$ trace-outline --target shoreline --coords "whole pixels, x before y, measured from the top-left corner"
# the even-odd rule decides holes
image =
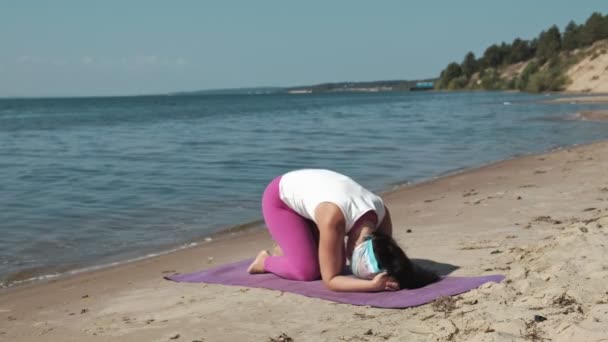
[[[66,268],[61,271],[48,273],[35,271],[41,269],[62,270],[53,266],[22,270],[6,275],[0,285],[0,293],[25,286],[32,286],[41,285],[51,281],[57,281],[78,275],[119,267],[152,259],[158,258],[192,248],[199,248],[205,245],[213,244],[219,241],[234,239],[238,241],[244,233],[265,233],[263,217],[259,219],[222,228],[212,233],[174,245],[168,245],[164,248],[121,260],[98,263],[90,262],[71,268]],[[413,187],[422,186],[445,178],[482,170],[487,167],[520,158],[550,153],[564,149],[596,144],[604,141],[600,140],[577,145],[555,146],[543,151],[513,155],[506,158],[485,163],[446,171],[414,183],[404,181],[387,185],[385,189],[377,193],[383,197]],[[575,119],[594,121],[608,121],[608,111],[605,111],[607,117],[603,120],[586,119],[582,114]],[[591,110],[588,115],[593,118],[596,112]],[[19,277],[20,274],[26,274],[26,277]]]
[[[39,269],[54,269],[52,266],[21,270],[7,275],[0,284],[0,296],[5,291],[22,287],[41,285],[51,281],[57,281],[78,275],[105,270],[111,268],[119,267],[152,259],[158,258],[185,250],[200,247],[220,241],[233,239],[238,240],[243,233],[265,233],[263,218],[255,220],[230,226],[192,240],[175,245],[169,245],[165,248],[129,258],[105,263],[88,263],[58,272],[50,273],[34,272]],[[481,170],[487,167],[520,158],[546,154],[565,149],[597,144],[597,143],[608,142],[608,139],[580,144],[561,146],[555,146],[543,151],[524,154],[513,155],[506,158],[468,167],[464,167],[445,171],[421,181],[412,183],[405,181],[390,185],[377,193],[383,197],[393,193],[402,191],[410,187],[422,186],[446,178]],[[590,111],[576,114],[575,120],[602,121],[608,121],[608,109],[598,115],[596,111]],[[28,277],[18,277],[19,274],[28,274]],[[605,100],[608,101],[608,95]]]
[[[604,93],[589,93],[565,92],[556,93],[559,97],[554,99],[543,101],[549,103],[557,103],[588,104],[608,104],[608,94]]]
[[[608,105],[608,94],[600,93],[585,95],[574,93],[565,93],[562,95],[572,95],[557,98],[543,102],[553,104],[585,104],[604,105]],[[593,109],[591,110],[581,111],[573,114],[573,120],[591,121],[598,122],[608,122],[608,109]]]
[[[395,238],[412,258],[451,266],[457,276],[502,273],[508,279],[500,284],[490,284],[456,297],[453,312],[438,312],[430,305],[401,310],[387,310],[343,305],[275,291],[214,285],[173,283],[162,279],[164,275],[188,272],[253,257],[258,250],[271,244],[270,236],[263,230],[245,231],[238,235],[154,258],[34,284],[28,284],[0,291],[0,337],[20,341],[42,339],[46,341],[166,341],[178,338],[185,341],[267,340],[284,333],[296,340],[362,340],[370,330],[388,340],[425,341],[429,339],[463,341],[519,340],[533,315],[541,315],[549,320],[534,326],[546,337],[555,341],[594,340],[608,333],[605,286],[608,270],[605,266],[605,244],[608,237],[608,140],[554,149],[546,152],[515,157],[414,184],[410,184],[382,194],[394,217]],[[560,306],[551,304],[561,297]]]
[[[234,225],[219,230],[213,233],[176,245],[158,251],[135,257],[107,263],[93,264],[66,270],[60,273],[40,274],[30,278],[19,279],[0,288],[0,296],[5,292],[27,286],[36,286],[51,282],[67,279],[71,277],[120,267],[147,261],[188,250],[210,246],[221,241],[238,243],[243,236],[249,234],[262,234],[266,232],[262,218],[252,221]],[[389,196],[399,192],[431,184],[441,180],[478,171],[522,158],[539,156],[563,150],[595,145],[604,143],[608,144],[608,140],[600,140],[586,143],[562,146],[555,146],[543,151],[514,155],[507,158],[472,166],[449,170],[418,182],[411,183],[407,181],[387,186],[388,188],[377,193],[382,197]],[[10,273],[6,279],[11,279]]]

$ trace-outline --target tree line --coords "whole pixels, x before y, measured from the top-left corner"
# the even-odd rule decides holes
[[[595,12],[584,23],[579,25],[572,21],[567,24],[563,32],[555,25],[540,33],[535,39],[527,40],[517,38],[510,43],[493,44],[486,49],[481,57],[477,58],[473,52],[468,52],[461,63],[451,62],[441,73],[436,85],[436,89],[448,89],[452,90],[466,88],[499,89],[516,89],[535,92],[560,90],[566,82],[564,74],[567,66],[574,62],[569,52],[589,46],[599,40],[608,39],[608,16]],[[520,62],[529,62],[520,74],[505,80],[500,77],[499,69]]]

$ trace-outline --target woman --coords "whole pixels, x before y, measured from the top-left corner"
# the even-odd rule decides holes
[[[321,278],[328,289],[336,291],[357,291],[361,292],[392,291],[402,288],[418,288],[438,280],[437,275],[414,265],[392,238],[392,224],[389,212],[381,198],[363,187],[347,176],[329,170],[315,169],[305,169],[290,172],[276,178],[267,186],[262,199],[262,209],[264,218],[271,235],[278,245],[279,252],[272,256],[265,250],[261,251],[249,267],[248,272],[253,274],[270,272],[287,279],[309,281]],[[354,277],[343,275],[346,258],[349,258]]]

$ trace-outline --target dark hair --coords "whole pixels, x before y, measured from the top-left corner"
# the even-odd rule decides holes
[[[401,289],[413,289],[422,287],[440,280],[439,276],[434,272],[423,268],[411,262],[405,253],[391,236],[378,232],[371,233],[371,235],[374,252],[380,268],[386,271],[388,275],[396,279]]]

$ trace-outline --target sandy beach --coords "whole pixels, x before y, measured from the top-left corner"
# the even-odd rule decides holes
[[[226,237],[197,247],[143,261],[41,283],[4,290],[0,294],[0,340],[9,341],[438,341],[608,341],[608,262],[605,257],[608,247],[608,141],[503,161],[420,184],[403,187],[383,195],[392,212],[396,237],[411,258],[431,260],[456,275],[504,274],[508,278],[500,284],[492,283],[442,302],[401,310],[378,309],[340,304],[275,291],[213,285],[175,283],[163,279],[163,275],[188,272],[250,257],[262,248],[272,246],[266,232],[255,229]]]

